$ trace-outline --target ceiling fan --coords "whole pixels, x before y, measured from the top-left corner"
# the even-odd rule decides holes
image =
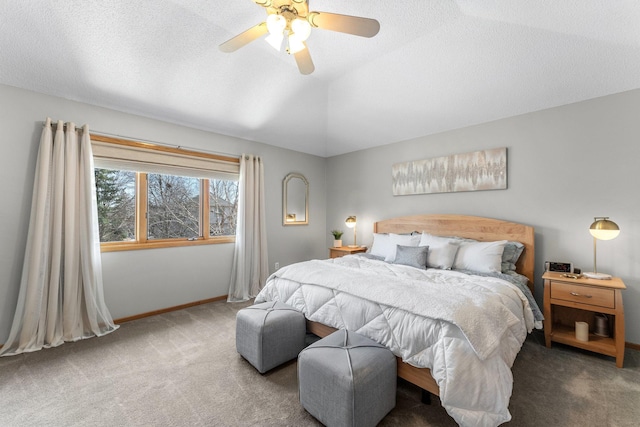
[[[309,11],[308,0],[252,0],[257,4],[265,8],[267,15],[266,21],[260,23],[223,43],[219,47],[222,52],[232,52],[269,33],[265,40],[279,51],[285,50],[289,54],[293,54],[300,72],[304,74],[311,74],[315,68],[307,46],[305,42],[309,36],[312,28],[317,28],[345,33],[365,37],[373,37],[379,32],[380,26],[379,22],[374,19],[324,12]]]

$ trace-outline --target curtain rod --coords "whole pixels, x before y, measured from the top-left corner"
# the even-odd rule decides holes
[[[90,130],[90,134],[97,134],[105,136],[115,137],[134,141],[150,143],[173,148],[204,152],[204,153],[215,154],[230,157],[236,158],[240,158],[242,155],[232,154],[226,153],[218,151],[208,150],[181,145],[179,145],[151,140],[142,138],[138,138],[106,132],[94,130]],[[57,126],[58,121],[51,120],[51,126]],[[46,125],[46,121],[41,122],[44,128]],[[67,123],[62,122],[65,129],[66,129]],[[81,128],[81,126],[76,128]]]

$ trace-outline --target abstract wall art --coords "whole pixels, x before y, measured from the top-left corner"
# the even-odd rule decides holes
[[[507,189],[507,148],[500,148],[453,155],[400,163],[392,164],[392,179],[393,195],[405,195],[488,190]]]

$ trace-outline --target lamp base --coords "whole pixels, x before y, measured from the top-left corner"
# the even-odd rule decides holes
[[[591,272],[582,272],[583,276],[588,278],[602,280],[609,280],[613,277],[611,275],[607,274]]]
[[[359,245],[348,245],[349,248],[358,248],[361,246]]]

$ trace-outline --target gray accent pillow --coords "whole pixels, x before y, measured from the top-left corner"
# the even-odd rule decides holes
[[[410,246],[396,245],[396,255],[393,263],[405,265],[421,269],[426,269],[427,263],[428,246]]]
[[[502,259],[501,269],[502,273],[506,273],[511,271],[516,272],[516,265],[515,265],[518,260],[524,249],[524,245],[522,243],[514,241],[508,241],[504,248]]]

